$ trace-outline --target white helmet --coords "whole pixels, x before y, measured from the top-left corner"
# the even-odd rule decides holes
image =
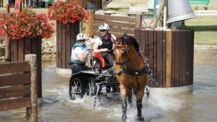
[[[77,41],[82,40],[86,40],[87,38],[85,37],[87,36],[81,33],[79,33],[76,38],[76,40],[79,40]]]
[[[108,24],[106,23],[102,23],[104,24],[100,24],[98,29],[101,30],[109,30],[110,29]]]

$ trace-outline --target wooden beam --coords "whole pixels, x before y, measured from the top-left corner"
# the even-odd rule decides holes
[[[171,78],[172,74],[171,76],[172,66],[172,33],[171,31],[167,31],[166,34],[166,87],[171,87]]]
[[[31,68],[31,106],[32,104],[30,111],[27,109],[28,112],[31,112],[30,117],[30,122],[38,122],[38,116],[37,105],[38,107],[37,99],[37,95],[38,97],[37,92],[37,73],[36,60],[37,62],[36,57],[36,55],[34,54],[27,54],[29,55],[25,55],[25,59],[27,62],[28,60]]]
[[[86,26],[85,30],[85,34],[88,36],[92,37],[94,34],[94,25],[95,11],[93,10],[88,10],[89,16],[87,22],[85,24],[85,28]]]

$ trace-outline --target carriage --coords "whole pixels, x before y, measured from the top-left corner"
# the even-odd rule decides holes
[[[83,98],[84,95],[92,96],[96,96],[96,98],[99,94],[100,93],[105,93],[103,94],[118,92],[119,90],[119,84],[115,77],[114,78],[112,67],[107,63],[106,62],[104,58],[102,58],[100,53],[96,53],[95,55],[91,55],[89,59],[90,61],[90,68],[87,70],[83,70],[77,73],[73,74],[72,75],[69,82],[69,95],[72,100],[74,100],[77,98]],[[105,90],[102,91],[103,87]]]

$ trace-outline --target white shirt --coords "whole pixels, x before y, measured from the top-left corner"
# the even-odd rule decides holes
[[[71,61],[79,60],[78,56],[76,55],[78,54],[82,54],[87,51],[87,48],[83,50],[79,47],[74,47],[76,48],[72,48],[71,53]]]

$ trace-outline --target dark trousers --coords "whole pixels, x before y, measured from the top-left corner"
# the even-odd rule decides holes
[[[72,72],[73,73],[77,73],[81,71],[82,70],[87,70],[89,68],[85,65],[77,64],[71,64],[71,67],[70,65]]]
[[[109,53],[102,53],[102,54],[106,61],[108,61],[109,65],[112,67],[114,63],[113,55]]]

